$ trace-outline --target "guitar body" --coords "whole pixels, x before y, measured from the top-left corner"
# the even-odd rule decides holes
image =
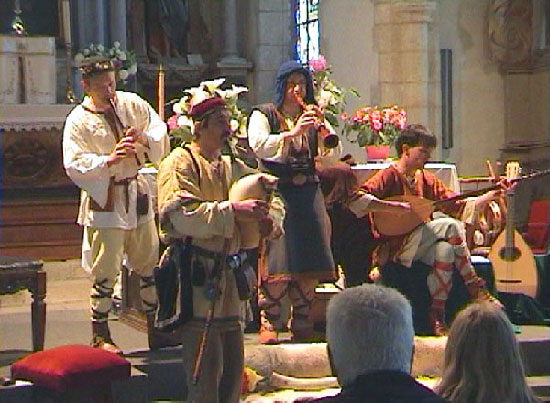
[[[407,202],[411,204],[411,212],[398,215],[394,213],[378,212],[371,213],[377,231],[382,235],[389,236],[394,236],[408,234],[418,226],[424,222],[430,217],[434,210],[434,202],[414,195],[403,195],[390,197],[384,200]]]
[[[531,249],[517,230],[513,232],[514,239],[512,244],[506,240],[506,231],[503,230],[492,246],[488,256],[492,264],[494,271],[497,290],[503,292],[522,293],[534,298],[536,297],[538,286],[538,277],[536,267],[536,263]]]

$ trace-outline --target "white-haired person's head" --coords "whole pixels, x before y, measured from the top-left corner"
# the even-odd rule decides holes
[[[331,299],[327,309],[327,340],[331,355],[332,363],[342,386],[350,385],[359,376],[370,372],[382,370],[392,370],[410,373],[413,352],[414,336],[411,305],[403,295],[394,289],[371,284],[367,284],[347,289]]]

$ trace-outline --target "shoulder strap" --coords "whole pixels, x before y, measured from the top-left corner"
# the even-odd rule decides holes
[[[199,188],[201,184],[200,169],[200,168],[190,148],[185,145],[182,145],[182,148],[186,151],[187,151],[192,161],[195,171],[197,172]]]

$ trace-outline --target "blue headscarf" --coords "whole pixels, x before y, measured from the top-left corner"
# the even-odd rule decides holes
[[[276,80],[276,89],[275,104],[280,108],[284,100],[287,79],[293,72],[300,72],[306,77],[306,92],[305,101],[307,104],[311,104],[315,103],[314,98],[313,79],[310,70],[296,61],[292,60],[282,63],[278,72]]]

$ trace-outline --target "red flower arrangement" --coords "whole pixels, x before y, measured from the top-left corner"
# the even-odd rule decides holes
[[[367,145],[391,145],[406,125],[407,117],[405,110],[395,105],[381,109],[376,106],[373,107],[367,106],[357,109],[352,116],[345,114],[341,116],[344,122],[343,132],[350,142],[356,142],[359,146],[363,147]]]

